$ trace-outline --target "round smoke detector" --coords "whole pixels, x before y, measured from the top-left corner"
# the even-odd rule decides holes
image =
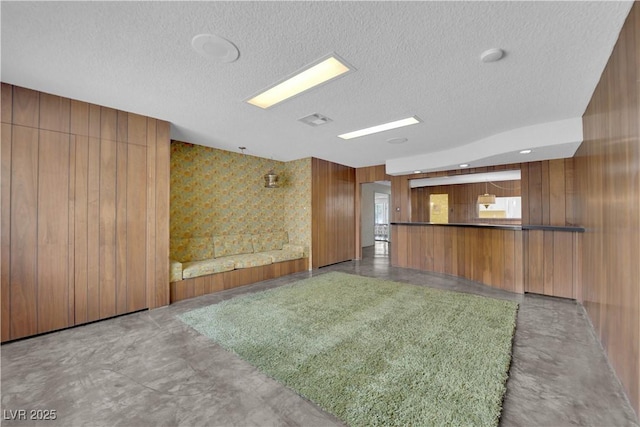
[[[497,48],[493,48],[483,52],[480,57],[483,62],[494,62],[500,60],[504,55],[504,51],[501,49]]]
[[[404,138],[400,137],[402,138],[392,138],[387,140],[386,142],[390,144],[401,144],[407,142],[408,138]]]
[[[218,60],[222,62],[229,63],[236,61],[239,56],[239,52],[236,46],[228,40],[213,34],[201,34],[194,37],[193,38],[191,43],[194,50],[204,57]]]

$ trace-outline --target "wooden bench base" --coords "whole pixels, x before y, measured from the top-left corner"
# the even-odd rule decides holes
[[[294,260],[275,263],[263,266],[241,269],[188,279],[170,283],[170,303],[172,303],[186,299],[250,284],[299,272],[308,270],[308,257]]]

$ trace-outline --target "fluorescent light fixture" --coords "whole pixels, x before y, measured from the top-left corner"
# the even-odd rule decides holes
[[[469,164],[465,163],[461,164],[460,163],[459,167],[464,168],[470,167],[469,166]]]
[[[414,174],[416,174],[423,173],[419,170],[416,170],[415,169]]]
[[[333,54],[298,72],[294,75],[253,97],[247,100],[248,103],[259,107],[265,109],[277,104],[287,99],[295,96],[307,90],[322,84],[352,70],[343,60],[339,59],[337,55]]]
[[[527,149],[520,151],[520,154],[529,154],[533,151],[530,149]]]
[[[351,132],[339,135],[337,136],[346,140],[368,135],[389,130],[411,125],[416,124],[422,122],[415,116],[383,124],[367,128]]]

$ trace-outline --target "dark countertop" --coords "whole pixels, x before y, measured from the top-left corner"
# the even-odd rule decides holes
[[[503,224],[481,223],[439,223],[417,222],[391,222],[390,225],[421,226],[440,226],[461,227],[478,228],[493,229],[512,230],[516,231],[527,230],[541,230],[552,231],[575,232],[585,232],[585,228],[577,226],[561,226],[539,225],[511,225]]]

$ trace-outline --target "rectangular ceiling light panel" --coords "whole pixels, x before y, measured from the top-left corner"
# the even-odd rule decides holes
[[[285,100],[353,70],[348,66],[335,55],[332,55],[318,63],[307,68],[284,81],[248,100],[246,102],[264,109],[268,108]]]
[[[407,118],[387,123],[371,127],[355,131],[339,135],[339,137],[346,140],[368,135],[385,131],[398,128],[415,124],[420,123],[420,120],[415,116]]]

